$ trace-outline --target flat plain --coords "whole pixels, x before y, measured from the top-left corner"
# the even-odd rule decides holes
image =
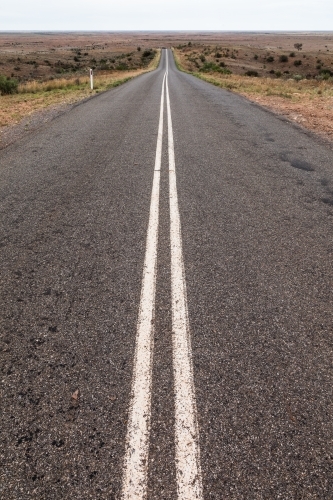
[[[329,139],[333,137],[333,34],[329,32],[266,32],[253,33],[229,32],[46,32],[41,33],[21,32],[4,33],[0,34],[0,74],[19,81],[19,95],[0,96],[0,133],[7,135],[3,127],[18,124],[25,118],[45,109],[69,105],[127,80],[157,65],[152,63],[156,54],[155,49],[163,47],[174,48],[179,67],[219,86],[241,94],[248,98]],[[90,91],[88,73],[91,67],[96,75],[95,91]],[[31,119],[23,125],[29,128]],[[39,119],[35,117],[32,121],[38,123]]]

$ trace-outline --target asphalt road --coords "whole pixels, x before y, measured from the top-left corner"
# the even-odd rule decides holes
[[[176,69],[171,53],[163,52],[160,68],[85,102],[0,152],[1,230],[1,464],[1,500],[115,499],[130,498],[196,500],[207,499],[333,499],[333,266],[333,149],[315,136],[236,95],[214,87]],[[141,416],[147,426],[136,449],[131,446],[131,436],[140,426],[135,420],[137,366],[140,355],[140,314],[149,298],[152,316],[147,333],[147,383],[140,386],[148,405]],[[130,463],[139,448],[142,479],[135,486]],[[185,349],[178,346],[177,306],[184,299],[183,317],[178,321],[184,333]],[[149,254],[149,228],[153,218],[159,241]],[[143,299],[145,272],[151,281],[152,293]],[[158,178],[159,199],[152,209],[152,187]],[[184,429],[189,429],[189,440],[182,438]],[[177,246],[180,260],[171,256]],[[177,182],[176,195],[172,193],[173,179]],[[160,141],[160,169],[156,168]],[[177,347],[182,361],[177,369]],[[184,460],[182,447],[190,450]],[[126,491],[126,472],[130,486]]]

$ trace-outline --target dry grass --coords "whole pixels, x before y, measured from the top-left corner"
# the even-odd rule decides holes
[[[333,138],[333,82],[323,80],[319,81],[314,79],[310,80],[305,79],[298,81],[290,79],[259,77],[251,77],[239,75],[226,75],[218,73],[210,73],[188,72],[195,76],[212,84],[232,91],[240,94],[265,106],[274,111],[287,116],[291,119],[314,131],[321,133],[327,137]],[[174,48],[174,55],[178,68],[186,71],[186,61],[182,53]]]
[[[19,85],[18,94],[4,96],[0,96],[0,127],[8,126],[19,123],[24,117],[47,107],[74,103],[102,91],[118,86],[127,81],[143,73],[154,70],[158,65],[160,58],[160,49],[155,58],[147,68],[128,71],[119,71],[105,72],[94,76],[94,90],[90,91],[90,81],[89,76],[55,79],[44,82],[32,81]]]
[[[333,88],[332,84],[325,81],[306,80],[296,81],[292,79],[287,80],[264,78],[257,78],[238,75],[226,75],[214,74],[192,73],[196,76],[213,84],[245,95],[276,96],[299,102],[305,97],[312,99],[329,97],[333,97]]]

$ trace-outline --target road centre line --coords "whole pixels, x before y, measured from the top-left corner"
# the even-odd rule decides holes
[[[125,455],[122,500],[144,500],[147,496],[147,480],[151,406],[152,372],[154,328],[159,208],[160,174],[162,150],[164,94],[166,90],[168,133],[169,176],[170,227],[171,259],[172,333],[175,403],[175,435],[177,486],[178,500],[203,500],[200,460],[199,440],[192,361],[186,290],[185,274],[182,250],[181,230],[176,181],[174,144],[168,83],[168,58],[166,52],[166,71],[163,78],[153,184],[150,209],[138,320],[132,387]]]
[[[151,407],[152,369],[153,351],[156,280],[159,213],[160,173],[161,165],[163,128],[164,93],[166,74],[163,79],[161,96],[160,111],[153,182],[146,245],[139,312],[137,325],[136,348],[134,360],[134,366],[131,399],[127,433],[122,492],[122,500],[143,500],[146,496]]]
[[[174,375],[175,409],[175,435],[177,486],[179,500],[198,500],[203,498],[200,460],[199,437],[193,375],[193,370],[189,324],[184,263],[182,249],[181,227],[177,191],[173,132],[168,82],[168,77],[166,77],[166,87],[168,134],[169,175],[170,230],[171,258],[172,326],[173,363]]]

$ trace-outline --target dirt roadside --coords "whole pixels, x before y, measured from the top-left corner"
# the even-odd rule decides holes
[[[315,99],[304,98],[298,102],[289,102],[290,100],[275,96],[262,96],[247,94],[242,95],[280,115],[284,116],[293,122],[297,123],[303,127],[316,133],[325,139],[333,142],[333,97],[326,98],[321,96]]]
[[[304,77],[300,80],[289,78],[275,78],[264,76],[248,76],[244,74],[235,74],[230,71],[224,73],[226,67],[223,62],[222,70],[213,62],[214,54],[209,60],[207,56],[209,52],[208,46],[204,49],[206,55],[204,64],[211,64],[207,72],[203,66],[198,68],[197,59],[189,57],[182,47],[173,50],[178,68],[212,84],[239,94],[277,114],[281,115],[304,128],[312,131],[326,140],[333,141],[333,79],[308,79]]]

